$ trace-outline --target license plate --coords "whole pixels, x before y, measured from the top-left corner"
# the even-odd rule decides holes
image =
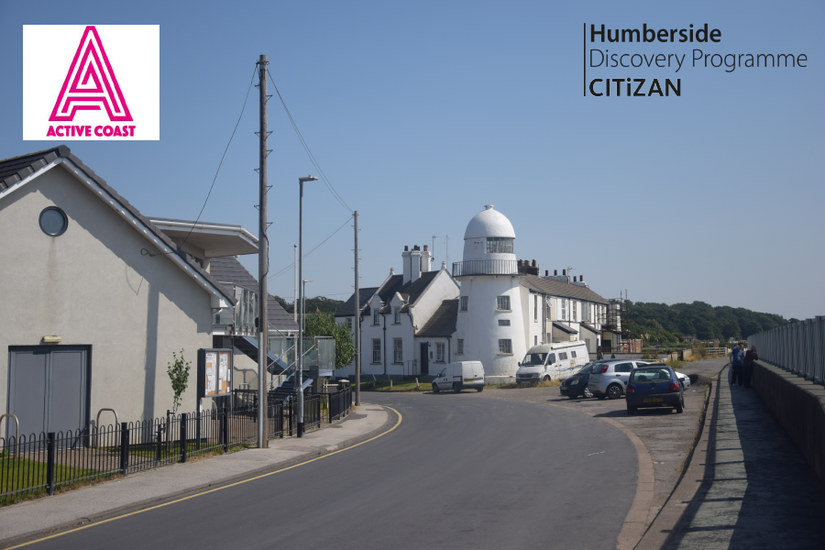
[[[643,401],[643,402],[648,403],[658,402],[662,402],[664,400],[661,398],[645,398]]]

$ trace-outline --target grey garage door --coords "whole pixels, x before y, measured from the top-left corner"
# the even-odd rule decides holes
[[[89,418],[90,346],[33,346],[29,347],[11,347],[9,361],[9,411],[19,418],[21,435],[67,431],[87,427]],[[7,430],[7,435],[13,435],[13,431]]]

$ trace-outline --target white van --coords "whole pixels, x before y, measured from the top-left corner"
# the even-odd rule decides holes
[[[589,354],[585,342],[581,341],[564,342],[534,346],[528,350],[516,373],[516,383],[532,383],[541,381],[558,380],[566,378],[589,362]]]
[[[447,390],[452,389],[455,393],[459,393],[463,389],[474,389],[481,392],[486,384],[484,370],[481,361],[463,361],[447,364],[432,382],[433,393],[437,393],[441,390]]]

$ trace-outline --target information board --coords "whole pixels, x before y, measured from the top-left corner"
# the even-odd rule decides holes
[[[206,348],[198,350],[198,398],[229,396],[232,391],[232,350],[223,348]]]

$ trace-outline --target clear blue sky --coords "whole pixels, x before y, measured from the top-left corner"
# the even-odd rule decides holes
[[[22,28],[24,24],[159,24],[161,39],[161,140],[154,142],[66,142],[73,152],[147,216],[193,219],[198,215],[244,101],[259,55],[267,54],[273,78],[316,159],[349,208],[360,211],[361,286],[380,285],[392,266],[400,273],[403,245],[435,245],[436,266],[446,259],[445,236],[449,236],[449,261],[460,261],[466,224],[490,203],[515,225],[517,257],[537,261],[543,270],[573,267],[599,295],[612,299],[627,289],[630,300],[668,303],[702,301],[803,319],[825,313],[823,231],[825,124],[822,26],[825,8],[823,1],[771,2],[418,2],[280,1],[254,2],[31,2],[0,0],[0,51],[5,81],[0,90],[0,159],[59,145],[22,140]],[[718,44],[647,43],[586,44],[613,53],[686,55],[682,70],[588,67],[588,78],[681,78],[681,98],[583,97],[584,23],[610,28],[685,28],[707,24],[723,33]],[[304,261],[307,295],[346,299],[353,291],[351,214],[321,182],[307,184],[305,192],[305,250],[309,250],[347,224]],[[270,103],[271,273],[290,267],[298,232],[298,176],[317,175],[276,97]],[[201,220],[243,225],[257,234],[257,92],[255,88]],[[806,54],[807,68],[692,68],[692,49],[721,54]],[[292,299],[293,275],[291,268],[270,281],[270,292]],[[248,256],[243,263],[256,274],[257,258]]]

